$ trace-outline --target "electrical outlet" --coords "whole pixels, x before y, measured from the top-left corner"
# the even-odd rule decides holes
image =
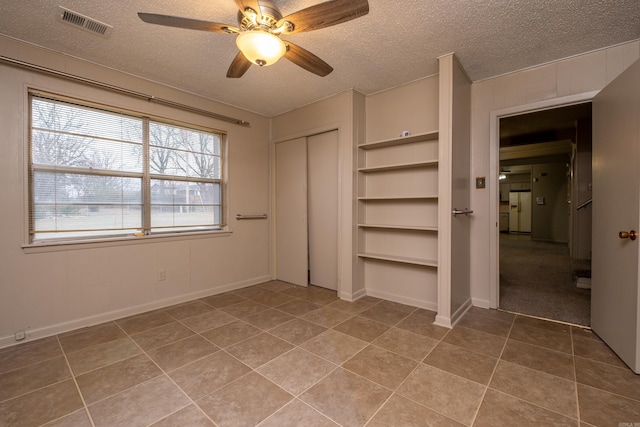
[[[26,337],[26,335],[24,331],[19,331],[15,333],[15,340],[18,341],[24,340]]]
[[[158,271],[158,280],[161,281],[165,281],[166,279],[166,270],[167,269],[163,268]]]

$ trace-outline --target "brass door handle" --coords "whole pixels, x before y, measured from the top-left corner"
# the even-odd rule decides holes
[[[620,231],[619,233],[619,237],[620,239],[624,239],[628,238],[631,240],[636,240],[638,236],[638,233],[634,230],[632,230],[628,232],[624,231]]]

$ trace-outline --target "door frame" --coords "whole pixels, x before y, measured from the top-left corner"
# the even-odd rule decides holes
[[[493,232],[490,232],[489,251],[490,256],[489,263],[489,307],[495,309],[499,307],[499,233],[499,190],[498,179],[500,147],[499,134],[499,120],[505,117],[529,113],[587,102],[591,101],[599,91],[592,91],[584,93],[562,97],[496,110],[490,111],[490,157],[489,174],[490,190],[489,225],[493,224]]]

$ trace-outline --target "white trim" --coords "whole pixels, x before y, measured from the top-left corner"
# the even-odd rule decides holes
[[[495,229],[490,233],[489,252],[490,257],[489,264],[489,308],[497,309],[499,305],[499,202],[498,194],[499,146],[499,119],[505,117],[587,102],[591,101],[599,91],[592,91],[579,94],[545,100],[511,107],[490,112],[490,163],[489,167],[490,191],[489,227]]]
[[[14,336],[8,336],[0,337],[0,348],[7,347],[62,333],[119,319],[153,310],[162,308],[177,304],[195,300],[218,294],[251,286],[271,280],[269,276],[267,275],[243,281],[232,283],[213,289],[209,289],[181,295],[135,306],[111,311],[40,328],[25,331],[27,339],[16,342]]]
[[[407,305],[415,307],[421,308],[432,311],[437,311],[437,302],[414,298],[401,296],[393,293],[369,289],[366,291],[366,295]]]
[[[452,319],[451,325],[452,327],[456,325],[463,317],[472,306],[473,306],[471,298],[469,298],[455,311],[451,317]]]

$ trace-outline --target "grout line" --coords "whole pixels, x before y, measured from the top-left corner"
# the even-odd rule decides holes
[[[56,335],[56,339],[62,351],[64,357],[72,379],[76,387],[76,389],[81,400],[85,411],[90,422],[92,427],[95,427],[95,423],[88,408],[86,401],[76,379],[76,376],[70,365],[66,352],[62,346],[58,335]],[[69,415],[71,414],[66,414]]]
[[[577,375],[576,362],[575,348],[574,343],[574,337],[573,328],[570,328],[571,347],[572,351],[572,359],[574,378],[574,386],[576,403],[576,407],[578,423],[580,425],[581,420],[580,403],[578,391]]]
[[[509,340],[509,338],[514,327],[517,316],[512,319],[511,325],[508,332],[503,345],[502,349],[494,367],[491,375],[485,387],[485,389],[479,404],[472,419],[471,426],[475,423],[479,414],[481,408],[484,402],[487,392],[499,365]]]

